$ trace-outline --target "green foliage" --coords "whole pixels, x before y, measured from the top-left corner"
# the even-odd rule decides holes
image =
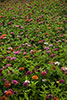
[[[46,100],[46,97],[50,94],[53,96],[50,100],[54,99],[54,96],[55,96],[61,100],[67,100],[67,78],[66,71],[62,72],[61,67],[63,67],[67,68],[67,33],[66,28],[67,30],[66,16],[67,6],[66,8],[65,0],[31,0],[23,0],[23,3],[22,1],[10,0],[9,2],[5,1],[5,2],[0,3],[0,97],[5,95],[5,93],[4,92],[10,90],[8,89],[12,89],[13,90],[13,94],[10,96],[6,96],[7,98],[7,100]],[[26,81],[29,81],[28,85],[26,86],[22,84]],[[32,79],[32,76],[35,76],[33,75],[37,75],[38,79]],[[12,85],[10,86],[6,86],[6,81],[10,81],[8,82]],[[13,79],[14,80],[18,81],[18,84],[13,83]],[[64,82],[59,82],[59,80],[64,80]],[[56,54],[56,56],[50,56],[54,54]],[[55,64],[55,62],[61,63],[59,64]],[[6,36],[2,36],[5,34],[6,34]],[[52,44],[54,46],[49,46]],[[47,47],[47,49],[43,49],[46,47]],[[58,48],[58,50],[54,50],[57,48]],[[8,64],[11,64],[11,66],[9,65],[8,67]],[[44,72],[44,75],[41,73]],[[17,94],[15,93],[16,91],[17,93]],[[24,28],[21,27],[23,26]],[[13,32],[12,34],[10,33]],[[26,51],[26,55],[25,53]],[[46,72],[46,76],[45,74]]]

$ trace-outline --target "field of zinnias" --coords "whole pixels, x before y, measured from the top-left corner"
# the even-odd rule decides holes
[[[0,2],[0,100],[67,100],[67,44],[67,26],[66,19],[67,15],[66,14],[67,8],[65,3],[61,1],[57,0],[11,0],[7,2],[7,0],[3,2]]]

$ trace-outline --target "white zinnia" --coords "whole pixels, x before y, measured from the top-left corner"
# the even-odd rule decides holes
[[[48,45],[48,42],[44,42],[45,45]]]
[[[24,82],[31,83],[29,82],[31,81],[27,80]]]
[[[61,63],[57,61],[58,62],[53,63],[56,65],[59,65]]]

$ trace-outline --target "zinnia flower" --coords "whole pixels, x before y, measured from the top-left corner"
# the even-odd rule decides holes
[[[24,29],[24,27],[22,26],[20,26],[20,29]]]
[[[25,43],[25,45],[28,45],[28,43]]]
[[[46,47],[43,49],[48,50],[49,50],[49,47]]]
[[[54,54],[50,55],[50,57],[55,57],[56,55],[57,54]]]
[[[12,65],[11,64],[7,64],[6,67],[11,67]]]
[[[67,67],[61,67],[61,69],[63,72],[67,71]]]
[[[28,53],[26,52],[22,53],[25,55]]]
[[[43,41],[41,40],[37,43],[41,44]]]
[[[45,42],[44,38],[42,41],[43,42]]]
[[[28,75],[32,73],[31,71],[27,71],[26,75]]]
[[[52,53],[51,52],[51,50],[45,52],[48,54]]]
[[[28,86],[28,85],[30,82],[31,81],[27,80],[23,83],[24,86]]]
[[[62,79],[58,81],[60,82],[58,83],[64,83],[64,80]]]
[[[15,60],[17,58],[15,57],[11,57],[11,60]]]
[[[34,54],[35,52],[36,51],[32,50],[31,49],[30,54]]]
[[[48,42],[44,42],[45,45],[48,45]]]
[[[24,69],[24,67],[19,67],[19,71],[23,71]]]
[[[4,34],[1,36],[5,37],[8,35]]]
[[[46,71],[42,71],[44,72],[41,72],[42,76],[46,76],[47,72]]]
[[[11,82],[14,84],[18,84],[18,81],[14,80]]]
[[[13,90],[11,89],[8,90],[11,91],[13,94]]]
[[[19,54],[20,52],[21,51],[17,51],[12,54]]]
[[[12,48],[13,47],[9,47],[8,50],[11,50]]]
[[[28,45],[28,47],[31,47],[31,45]]]
[[[55,48],[54,51],[57,51],[58,49],[59,48]]]
[[[56,65],[59,65],[61,63],[57,61],[58,62],[53,63]]]
[[[58,100],[60,99],[55,96],[54,97],[54,100]]]
[[[11,85],[9,82],[5,82],[5,87],[9,88]]]
[[[42,79],[43,82],[47,81],[45,80],[47,79]]]
[[[49,47],[52,47],[53,45],[54,44],[50,44]]]
[[[7,98],[5,95],[0,97],[2,98],[0,100],[7,100]]]
[[[44,17],[44,15],[41,15],[41,17]]]
[[[5,78],[2,79],[5,83],[6,79]]]
[[[11,21],[7,24],[9,25],[13,22]]]
[[[9,34],[13,35],[15,33],[12,32]]]
[[[32,78],[34,81],[36,79],[37,81],[38,77],[37,75],[33,75]]]
[[[12,93],[9,89],[8,92],[7,90],[5,94],[6,96],[10,96],[14,93],[13,92]]]

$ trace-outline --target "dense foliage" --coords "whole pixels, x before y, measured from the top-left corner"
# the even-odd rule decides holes
[[[0,3],[0,100],[67,100],[67,44],[67,26],[66,19],[67,15],[66,14],[67,8],[65,3],[61,1],[57,0],[32,0],[28,1],[24,0],[21,1],[15,0],[8,1],[10,2],[5,1],[2,3]]]

